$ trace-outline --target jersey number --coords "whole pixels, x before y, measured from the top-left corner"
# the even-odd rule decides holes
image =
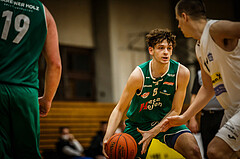
[[[153,91],[153,95],[151,96],[153,96],[157,95],[158,91],[157,93],[158,89],[159,88],[155,88]]]
[[[18,44],[24,36],[28,30],[29,28],[30,21],[29,17],[23,14],[20,14],[16,16],[15,19],[14,27],[17,32],[19,32],[13,41],[13,43],[14,43]],[[6,40],[8,36],[9,31],[11,24],[13,12],[8,10],[3,12],[2,17],[6,17],[6,18],[3,30],[1,37],[1,39],[2,39]]]

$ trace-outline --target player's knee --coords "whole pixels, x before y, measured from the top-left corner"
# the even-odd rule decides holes
[[[222,158],[224,154],[222,154],[222,152],[217,150],[217,148],[213,146],[208,146],[207,153],[208,158],[211,159],[221,159]]]
[[[202,157],[201,156],[200,149],[196,144],[193,148],[192,152],[194,156]]]
[[[191,156],[191,158],[201,158],[200,148],[196,145],[193,145],[190,150],[189,152],[189,156]],[[187,156],[187,158],[188,158],[188,157]]]

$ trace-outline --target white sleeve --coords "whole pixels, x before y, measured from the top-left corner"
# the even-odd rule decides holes
[[[80,143],[75,139],[72,141],[72,143],[76,149],[76,150],[80,152],[80,154],[82,154],[84,150],[84,149]]]
[[[75,139],[71,142],[72,144],[75,148],[76,149],[74,149],[69,146],[64,146],[62,150],[63,150],[63,153],[67,154],[65,155],[74,156],[81,156],[84,150],[81,144]]]

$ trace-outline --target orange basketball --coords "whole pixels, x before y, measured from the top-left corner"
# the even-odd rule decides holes
[[[114,135],[108,140],[106,147],[106,152],[109,158],[110,159],[134,159],[137,153],[137,144],[132,136],[126,133],[118,133]]]

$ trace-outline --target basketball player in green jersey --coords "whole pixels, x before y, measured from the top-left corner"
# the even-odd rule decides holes
[[[53,18],[47,9],[37,0],[0,0],[0,12],[1,16],[0,21],[0,101],[0,159],[40,159],[39,146],[40,125],[39,120],[39,116],[43,117],[47,115],[50,109],[52,101],[59,83],[61,72],[61,63],[58,46],[58,39],[56,25]],[[45,87],[43,96],[38,98],[38,60],[42,50],[46,61]]]
[[[113,135],[121,120],[125,111],[131,102],[130,106],[127,113],[126,127],[124,131],[134,137],[134,138],[138,144],[138,150],[136,158],[140,158],[142,159],[146,158],[149,145],[154,137],[171,148],[173,148],[185,157],[193,159],[197,158],[201,158],[200,150],[194,137],[185,125],[174,127],[163,133],[159,131],[159,127],[160,127],[164,118],[175,115],[180,114],[184,100],[189,79],[190,73],[187,68],[175,61],[170,59],[174,47],[176,42],[175,40],[175,36],[166,30],[156,29],[152,30],[146,37],[148,45],[149,54],[152,55],[152,60],[149,61],[137,66],[130,76],[120,99],[120,100],[114,109],[109,119],[108,126],[103,142],[103,154],[107,157],[104,148],[109,138]]]

